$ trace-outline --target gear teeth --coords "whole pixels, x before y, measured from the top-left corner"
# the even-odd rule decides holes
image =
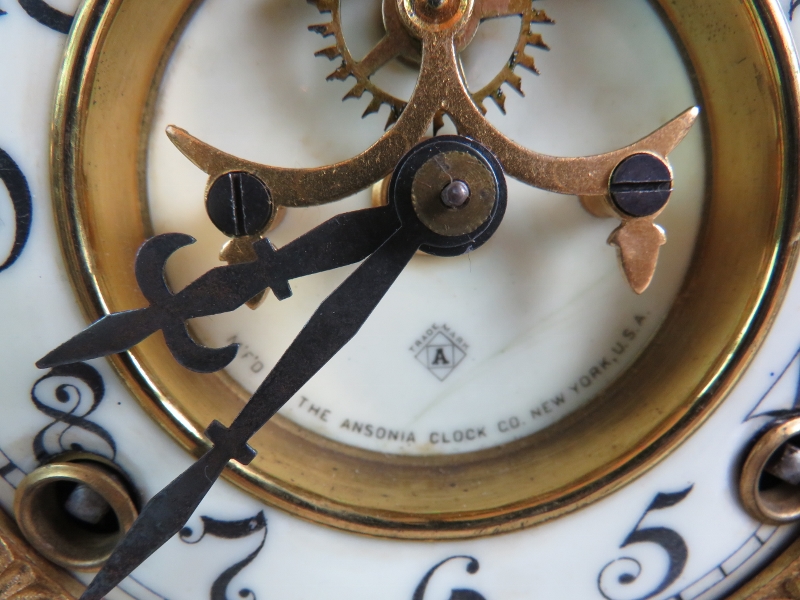
[[[520,53],[513,57],[515,64],[520,66],[535,74],[539,75],[539,72],[535,65],[534,59],[530,56],[523,52],[524,53]]]
[[[345,80],[352,74],[350,68],[344,60],[343,60],[340,66],[333,72],[326,77],[326,80],[330,81],[335,79],[338,80]]]
[[[398,105],[393,103],[389,104],[390,112],[387,120],[385,126],[384,130],[388,130],[400,117],[405,108],[405,103]]]
[[[524,96],[524,93],[522,89],[522,81],[521,77],[517,75],[512,71],[509,70],[504,81],[512,87],[522,96]]]
[[[534,9],[531,14],[530,18],[530,22],[540,23],[545,24],[555,24],[555,21],[546,14],[544,10],[538,10]],[[318,0],[321,2],[327,1],[325,0]]]
[[[313,4],[321,13],[330,13],[330,22],[308,26],[309,30],[325,37],[336,36],[335,44],[315,52],[315,56],[323,56],[331,60],[341,58],[341,64],[327,76],[327,81],[336,80],[344,81],[350,77],[355,77],[356,83],[344,96],[343,100],[363,97],[364,92],[371,93],[371,99],[363,113],[362,118],[380,111],[381,105],[389,106],[389,113],[385,126],[387,130],[398,121],[406,106],[405,102],[384,91],[369,80],[370,74],[362,73],[360,62],[353,59],[346,45],[341,27],[341,0],[306,0],[309,4]],[[470,93],[471,98],[482,115],[487,115],[486,99],[490,97],[502,114],[506,114],[506,95],[502,88],[505,82],[523,96],[521,77],[513,71],[518,65],[535,74],[539,74],[532,56],[526,53],[527,46],[549,50],[541,34],[530,31],[533,25],[556,23],[543,10],[533,8],[534,0],[521,0],[509,4],[508,12],[501,11],[496,16],[519,15],[522,19],[522,27],[516,42],[514,51],[507,63],[491,81],[479,90]],[[445,111],[439,109],[434,116],[432,125],[435,136],[443,127]]]
[[[335,23],[331,22],[326,23],[318,24],[308,26],[308,30],[319,34],[323,37],[329,37],[336,34],[338,29]]]
[[[505,94],[502,90],[498,88],[491,93],[489,95],[504,115],[506,114],[505,104],[506,98]]]
[[[371,114],[377,113],[383,103],[381,99],[377,97],[373,97],[365,110],[362,115],[362,118],[364,118]]]
[[[320,50],[315,52],[314,56],[317,57],[323,56],[331,60],[341,56],[341,54],[337,46],[334,45]]]
[[[443,110],[439,110],[434,116],[432,125],[433,127],[433,132],[434,136],[443,128],[445,124],[444,119],[445,112]]]
[[[533,46],[545,50],[550,50],[549,46],[545,43],[541,34],[535,33],[529,33],[526,37],[526,46]]]
[[[352,88],[348,91],[342,99],[343,101],[352,98],[361,98],[361,97],[366,89],[366,84],[359,82]]]

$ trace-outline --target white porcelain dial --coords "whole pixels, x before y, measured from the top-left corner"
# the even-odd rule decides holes
[[[797,534],[794,528],[765,526],[746,515],[735,493],[735,471],[745,446],[769,420],[768,411],[795,408],[800,398],[800,279],[795,279],[766,341],[732,392],[694,435],[645,475],[607,497],[570,515],[518,532],[472,540],[427,543],[364,537],[305,522],[261,503],[226,482],[218,481],[183,531],[134,572],[109,598],[190,600],[235,598],[436,600],[585,599],[723,599]],[[638,298],[628,290],[605,240],[612,226],[583,212],[575,200],[511,185],[512,208],[496,237],[480,253],[444,264],[420,255],[351,346],[287,407],[286,415],[305,427],[350,445],[393,453],[460,452],[499,444],[542,428],[587,401],[637,355],[668,310],[690,258],[704,191],[702,135],[695,131],[672,156],[678,189],[662,221],[669,235],[653,288]],[[146,500],[191,463],[191,458],[147,416],[104,360],[43,372],[33,367],[36,360],[86,326],[60,254],[49,189],[49,134],[56,79],[67,37],[61,30],[77,6],[39,0],[0,0],[0,219],[0,315],[5,333],[0,351],[0,505],[10,512],[17,484],[45,457],[77,446],[117,461]],[[359,120],[362,105],[338,102],[344,89],[323,80],[330,67],[312,56],[321,41],[303,27],[321,19],[312,7],[283,0],[205,1],[179,44],[160,96],[149,157],[150,209],[155,230],[191,232],[200,241],[169,265],[171,281],[179,287],[213,265],[223,238],[208,224],[201,205],[205,178],[157,133],[170,121],[233,153],[272,164],[312,165],[351,155],[379,135],[383,119]],[[688,74],[655,12],[647,3],[536,0],[557,23],[544,32],[552,50],[535,55],[542,75],[525,79],[527,98],[509,101],[507,117],[490,112],[491,121],[516,140],[545,153],[579,155],[619,147],[642,136],[695,102]],[[292,299],[196,324],[204,339],[219,344],[235,334],[254,356],[241,355],[230,371],[245,388],[254,387],[319,301],[347,273],[337,272],[296,282]],[[366,194],[325,208],[291,211],[273,234],[279,246],[338,210],[369,204]],[[464,355],[444,378],[419,359],[417,349],[442,332]],[[413,442],[372,438],[341,426],[344,419],[417,434]],[[486,66],[479,48],[490,48],[503,31],[501,27],[481,34],[467,54],[468,73],[480,79]],[[446,447],[430,436],[485,427],[487,436]],[[591,370],[629,340],[623,357],[595,378]],[[565,401],[548,414],[542,407],[561,393]],[[382,363],[391,361],[395,376],[380,376]],[[210,43],[212,29],[224,32],[219,46]],[[486,319],[475,318],[487,305],[497,309]],[[520,426],[502,431],[515,416]],[[286,86],[275,86],[281,72]]]
[[[669,234],[652,287],[639,297],[625,284],[614,249],[604,243],[619,222],[592,218],[574,198],[548,193],[509,179],[509,208],[500,231],[482,250],[453,259],[417,255],[359,334],[281,412],[302,426],[343,443],[381,452],[412,454],[460,453],[503,444],[542,429],[589,401],[631,363],[661,324],[681,284],[693,250],[705,195],[705,160],[702,129],[696,126],[671,157],[677,188],[659,222]],[[168,68],[153,122],[148,166],[150,211],[155,233],[184,230],[200,242],[176,254],[168,268],[171,283],[179,289],[219,263],[218,251],[226,239],[208,220],[202,200],[207,178],[163,134],[167,124],[177,124],[219,149],[265,163],[289,167],[320,166],[348,158],[369,146],[382,132],[385,114],[360,119],[368,99],[339,101],[353,82],[327,82],[325,76],[337,65],[313,54],[325,42],[305,27],[326,19],[311,5],[278,4],[266,11],[261,1],[244,2],[233,12],[225,1],[208,1],[187,29]],[[514,140],[551,155],[580,156],[609,151],[636,141],[697,102],[682,59],[660,17],[649,4],[618,1],[590,4],[576,0],[538,3],[557,23],[537,26],[551,50],[528,49],[542,75],[521,70],[525,98],[510,92],[505,115],[488,102],[490,120]],[[248,308],[194,322],[195,332],[211,347],[239,341],[243,350],[228,371],[252,393],[323,299],[356,268],[350,267],[296,281],[292,299],[280,302],[272,295],[254,315]],[[469,81],[480,87],[497,72],[516,42],[518,17],[485,22],[463,56]],[[370,206],[370,189],[345,201],[320,207],[290,210],[269,237],[279,247],[341,211]],[[366,34],[380,32],[380,4],[355,0],[343,3],[343,16],[359,15],[360,28],[344,23],[344,33],[369,48]],[[376,74],[391,83],[412,81],[416,71],[395,61]]]

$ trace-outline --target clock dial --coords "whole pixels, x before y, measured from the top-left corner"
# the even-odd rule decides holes
[[[671,156],[677,186],[667,211],[659,219],[670,237],[659,258],[658,275],[646,294],[638,295],[621,283],[615,248],[604,244],[618,222],[593,218],[576,201],[511,180],[509,214],[500,235],[478,251],[452,261],[419,254],[358,336],[319,376],[310,381],[281,413],[303,427],[344,444],[379,452],[419,455],[462,453],[500,445],[542,430],[590,401],[633,362],[663,321],[684,278],[695,243],[706,192],[703,134],[697,126]],[[177,46],[161,87],[150,136],[148,210],[156,233],[183,230],[200,240],[169,263],[170,281],[177,290],[219,263],[218,252],[226,240],[206,216],[202,200],[207,178],[160,133],[173,122],[228,152],[283,167],[318,166],[347,158],[369,146],[384,128],[384,113],[359,121],[368,99],[338,101],[353,82],[326,82],[332,64],[313,56],[322,41],[305,27],[329,16],[287,5],[267,15],[258,1],[232,12],[225,2],[207,3],[192,21]],[[684,63],[658,12],[648,4],[609,3],[589,8],[581,2],[536,7],[557,12],[557,23],[531,27],[545,38],[551,50],[528,49],[542,75],[520,72],[527,97],[508,96],[505,115],[488,103],[491,122],[523,145],[554,155],[587,155],[615,149],[643,136],[697,101]],[[293,299],[280,303],[272,294],[259,311],[241,310],[192,323],[197,336],[212,347],[236,341],[244,346],[227,373],[251,394],[317,306],[355,266],[295,281]],[[463,56],[469,83],[493,76],[513,48],[519,17],[482,23]],[[341,203],[306,209],[289,209],[268,236],[280,247],[341,210],[370,207],[369,188]],[[342,16],[358,14],[363,23],[344,23],[343,31],[368,48],[367,34],[381,33],[379,4],[343,4]],[[417,70],[390,62],[387,86],[415,78]],[[270,43],[287,48],[286,60],[268,62]],[[221,45],[213,33],[222,23],[231,38]],[[245,121],[256,134],[245,140],[239,124]],[[591,42],[584,31],[587,19],[594,23]],[[581,93],[568,90],[579,76]]]
[[[746,330],[751,338],[765,338],[757,353],[740,346],[739,353],[752,358],[746,371],[738,354],[733,354],[733,376],[713,379],[723,389],[716,398],[725,402],[694,405],[705,417],[691,436],[684,436],[682,444],[670,446],[671,451],[645,472],[637,467],[632,471],[639,476],[582,509],[517,532],[485,536],[478,539],[438,540],[435,543],[365,536],[298,519],[290,513],[297,512],[309,519],[309,514],[291,507],[292,501],[266,495],[255,484],[256,498],[220,481],[175,538],[123,583],[109,598],[305,597],[324,593],[327,597],[373,597],[376,594],[418,600],[437,597],[468,598],[472,600],[510,597],[624,598],[724,598],[773,556],[797,534],[793,528],[760,524],[745,512],[736,495],[736,480],[742,457],[758,432],[774,418],[774,412],[795,409],[800,388],[800,364],[796,353],[800,347],[797,323],[800,294],[796,282],[793,287],[779,286],[762,304],[766,312],[747,302],[736,305],[774,319],[768,338],[760,325]],[[159,421],[173,430],[183,427],[184,442],[195,424],[193,414],[178,398],[167,395],[161,404],[144,404],[146,410],[134,399],[142,387],[130,375],[161,377],[165,371],[149,370],[147,351],[118,363],[123,379],[102,359],[38,372],[32,363],[85,326],[70,288],[56,240],[57,224],[51,211],[47,164],[51,99],[65,37],[51,19],[55,13],[31,2],[1,4],[0,26],[9,34],[0,37],[8,53],[26,57],[24,68],[15,62],[2,67],[9,83],[0,96],[4,112],[9,118],[0,131],[3,186],[0,186],[0,202],[3,210],[2,251],[7,253],[0,272],[0,296],[8,329],[17,341],[6,345],[0,362],[7,400],[3,404],[4,418],[0,419],[0,502],[10,511],[24,475],[66,451],[80,449],[106,459],[133,485],[132,497],[140,505],[192,463],[190,458],[146,413],[169,410],[176,422],[162,417]],[[540,248],[547,258],[525,257],[542,268],[520,281],[521,291],[544,303],[551,301],[546,289],[552,288],[556,298],[577,296],[580,303],[588,293],[586,273],[610,278],[600,319],[616,326],[631,310],[634,318],[652,290],[657,297],[651,305],[652,326],[647,320],[641,326],[652,327],[654,341],[670,322],[688,290],[710,297],[697,282],[697,262],[702,262],[703,250],[718,234],[711,224],[730,223],[730,216],[720,209],[719,189],[731,191],[731,173],[719,170],[720,155],[741,170],[746,168],[712,134],[705,137],[694,131],[670,157],[676,175],[676,195],[659,220],[666,227],[670,242],[664,248],[652,289],[638,299],[628,291],[623,276],[614,271],[614,250],[603,245],[611,228],[606,221],[592,219],[578,207],[577,200],[533,193],[519,186],[518,214],[510,212],[496,236],[469,258],[474,261],[475,275],[495,278],[496,285],[511,285],[522,261],[509,260],[508,270],[489,271],[481,261],[483,253],[495,260],[494,243],[502,248],[504,231],[510,225],[529,226],[538,236],[531,235],[531,248]],[[175,204],[184,208],[186,225],[175,223],[172,230],[195,233],[200,251],[196,247],[177,255],[169,277],[176,287],[218,264],[215,260],[223,239],[205,221],[202,211],[204,176],[168,146],[158,145],[159,119],[173,121],[168,113],[172,106],[186,106],[186,113],[173,119],[213,145],[268,164],[293,164],[279,159],[292,147],[299,165],[316,165],[351,155],[379,135],[385,119],[373,117],[373,123],[354,119],[360,115],[335,111],[364,111],[354,100],[338,105],[341,90],[322,80],[327,71],[308,73],[315,115],[321,123],[348,122],[346,133],[320,133],[321,124],[310,129],[308,143],[298,143],[295,137],[258,147],[245,136],[229,136],[223,108],[213,102],[193,104],[181,93],[181,76],[186,86],[202,86],[202,79],[191,76],[193,51],[209,56],[210,46],[205,45],[204,18],[226,23],[225,29],[241,24],[240,32],[261,32],[258,19],[247,15],[264,15],[267,29],[282,17],[295,24],[293,12],[277,3],[216,7],[212,2],[200,5],[184,36],[177,42],[173,65],[168,67],[156,104],[148,157],[149,197],[146,205],[121,202],[110,206],[109,213],[120,221],[129,217],[132,208],[139,211],[144,205],[148,210],[155,231],[170,221],[169,193],[175,192]],[[489,120],[514,139],[555,155],[580,155],[619,147],[652,131],[697,99],[705,109],[715,106],[708,87],[693,94],[685,78],[696,75],[697,61],[686,68],[670,45],[656,11],[644,5],[632,11],[609,4],[609,22],[588,10],[600,41],[609,46],[609,61],[593,65],[597,68],[631,69],[631,62],[616,62],[625,58],[647,71],[647,51],[633,59],[624,51],[615,54],[611,46],[647,42],[643,47],[672,53],[663,65],[671,64],[677,73],[656,80],[655,88],[636,87],[624,96],[641,93],[654,104],[636,102],[630,111],[618,106],[601,106],[609,120],[603,127],[589,116],[580,124],[580,108],[607,96],[599,91],[589,93],[585,105],[579,95],[581,78],[575,75],[578,66],[563,55],[580,55],[581,44],[594,47],[595,42],[590,34],[572,44],[556,43],[585,28],[579,24],[583,6],[539,4],[557,22],[541,32],[551,47],[550,54],[529,49],[543,75],[523,81],[528,97],[524,102],[507,101],[508,116],[495,115],[488,100]],[[303,320],[302,303],[309,302],[309,313],[336,283],[334,276],[345,278],[345,272],[293,282],[295,296],[283,306],[272,297],[254,313],[243,309],[230,319],[209,319],[210,323],[193,324],[201,339],[222,344],[232,335],[276,336],[275,346],[279,348],[281,334],[269,325],[280,316],[298,327]],[[408,385],[446,386],[466,376],[470,364],[479,364],[478,341],[494,335],[500,340],[507,322],[480,324],[471,306],[501,302],[483,290],[456,297],[456,308],[448,307],[441,283],[433,283],[431,306],[470,317],[468,327],[476,327],[476,335],[470,338],[450,320],[434,317],[419,322],[426,324],[422,336],[433,323],[469,345],[464,359],[441,381],[403,343],[400,355],[408,359]],[[313,421],[326,407],[321,404],[319,413],[296,411],[278,429],[292,433],[294,440],[330,451],[336,458],[349,454],[362,460],[363,452],[379,451],[417,456],[393,458],[381,467],[390,470],[394,460],[412,460],[406,464],[425,470],[427,461],[440,468],[428,451],[369,444],[370,441],[337,436],[340,422],[333,428]],[[270,235],[279,247],[332,214],[370,205],[365,195],[319,209],[291,209]],[[469,274],[448,272],[448,264],[462,259],[414,256],[408,271],[413,276],[406,291],[399,287],[397,304],[419,301],[411,286],[422,286],[423,275],[437,268],[452,287],[469,285]],[[760,84],[736,68],[752,75],[757,53],[749,55],[751,63],[739,63],[721,50],[725,29],[709,29],[719,36],[717,53],[741,83],[739,104],[747,104],[749,93],[770,89],[777,96],[781,87],[772,87],[774,70],[763,69]],[[788,6],[709,4],[720,21],[727,10],[735,15],[729,27],[744,15],[759,16],[777,39],[782,25],[773,19]],[[563,420],[569,423],[593,405],[609,406],[601,403],[620,385],[630,385],[632,372],[623,365],[585,394],[585,407]],[[376,331],[364,330],[363,353],[375,353],[393,330],[407,328],[413,345],[419,336],[409,320],[393,322],[375,313]],[[480,30],[464,53],[469,75],[482,84],[481,74],[493,75],[494,67],[481,72],[481,60],[489,54],[478,52],[481,43],[493,48],[495,33]],[[597,339],[584,344],[580,340],[574,354],[602,358],[618,339],[602,333],[616,330],[578,319],[576,327],[597,327],[593,334]],[[240,401],[241,389],[251,385],[235,363],[228,378],[200,378],[213,391],[225,385],[233,406]],[[119,237],[100,237],[110,257],[120,247],[128,249],[124,252],[129,275],[133,272],[132,252],[144,237],[143,230]],[[741,279],[730,276],[747,263],[744,252],[735,256],[737,270],[723,262],[716,265],[728,278],[712,279],[717,291],[728,289],[725,298],[733,304],[738,297],[727,288],[744,287]],[[291,60],[314,60],[307,52],[318,48],[319,38],[301,30],[307,16],[312,24],[320,19],[314,8],[301,6],[300,32],[293,31],[285,39],[308,38],[308,45]],[[127,128],[124,109],[119,114],[118,129],[105,130],[109,137],[100,138],[110,156],[116,146],[128,148],[126,134],[137,130]],[[302,127],[306,112],[299,118],[281,102],[262,112],[290,116],[273,120],[252,121],[254,128],[281,130],[282,122],[294,117]],[[145,7],[157,23],[164,19],[164,31],[172,31],[182,14],[157,11],[168,6],[164,2]],[[522,449],[532,430],[488,440],[483,452],[502,452],[509,446],[499,444],[525,434],[512,448]],[[631,345],[630,359],[636,370],[653,350],[647,336]],[[701,196],[705,188],[701,158],[710,154],[711,198],[703,208],[690,195]],[[518,412],[529,415],[530,405],[504,415],[491,407],[476,406],[486,423],[496,424]],[[258,53],[248,47],[242,59],[248,72],[245,82],[257,87],[265,85],[251,63]],[[745,122],[739,119],[739,127],[747,131],[752,148],[769,145],[754,134],[762,131],[756,116]],[[778,209],[763,220],[784,219],[787,239],[792,239],[790,222],[794,218],[789,198],[778,194],[790,208]],[[773,273],[778,284],[788,279],[793,256],[779,251],[774,256],[781,267]],[[345,33],[366,50],[376,41],[367,34],[363,41],[353,31],[370,30],[345,20]],[[170,173],[160,166],[174,164],[176,190],[196,186],[185,198],[162,182]],[[430,425],[428,432],[434,429],[457,431],[452,410]],[[409,90],[391,86],[410,73],[397,66],[395,76],[380,82],[399,96]],[[126,306],[120,295],[99,296],[113,311]],[[533,121],[542,115],[552,116],[540,129],[531,127],[529,135],[519,123]],[[577,333],[568,326],[545,331],[559,341]],[[793,120],[781,121],[787,148],[795,138]],[[473,447],[443,458],[457,461],[480,455]],[[356,368],[350,376],[359,385],[379,385]],[[753,150],[748,155],[777,171],[782,166],[779,158],[759,159]],[[103,145],[96,140],[80,146],[82,159]],[[575,248],[588,254],[593,268],[575,266],[579,262]],[[215,119],[204,113],[216,106],[220,116],[219,138],[215,136]],[[574,364],[553,359],[551,372],[559,368],[572,372]],[[447,491],[457,502],[470,498],[460,487]],[[748,282],[770,287],[759,268]],[[219,85],[220,72],[208,68],[208,86]],[[106,269],[99,267],[92,275],[116,285]],[[576,445],[591,453],[590,438],[574,438]],[[559,431],[560,419],[568,410],[548,421],[549,430]],[[79,18],[83,27],[99,14],[88,10]],[[747,217],[753,229],[769,229],[754,215]],[[252,90],[241,93],[243,103],[256,105]],[[643,106],[660,106],[661,112],[630,112]],[[664,93],[671,76],[684,83]],[[747,233],[735,229],[738,245],[747,243]],[[626,120],[616,110],[629,118],[631,131],[615,131]],[[217,54],[223,71],[233,55]],[[510,397],[514,390],[505,382],[494,383]],[[134,80],[138,63],[132,61],[126,74]],[[746,194],[733,196],[747,213]],[[345,404],[331,405],[329,417],[345,409]],[[552,228],[566,234],[561,249]],[[324,501],[314,508],[330,520]],[[593,124],[599,129],[582,137],[579,132]],[[709,320],[702,325],[718,335],[720,330]],[[73,12],[74,7],[58,5],[62,16]],[[297,312],[279,312],[298,300]],[[345,387],[332,372],[329,385]],[[527,348],[520,361],[541,351]],[[96,90],[94,100],[104,103],[102,88]],[[84,173],[95,182],[90,160]],[[673,98],[686,99],[689,104],[672,106]],[[145,366],[137,372],[130,363],[140,361]],[[121,110],[125,104],[119,96],[113,99]],[[352,527],[346,521],[334,521],[338,527]],[[128,172],[137,178],[134,159]],[[769,101],[760,108],[777,111]],[[574,131],[561,139],[555,134],[563,131]],[[94,266],[104,267],[99,252]],[[715,306],[716,314],[724,313],[725,305]],[[407,382],[393,384],[387,375],[390,390]],[[570,117],[567,109],[575,102],[575,113]],[[495,367],[512,369],[513,361]],[[787,90],[783,101],[791,102],[792,94]],[[690,188],[682,201],[682,184]],[[573,372],[579,382],[583,367]],[[513,255],[517,246],[509,246],[506,253]],[[247,117],[263,118],[259,110]],[[783,300],[780,312],[771,308]],[[339,463],[343,471],[354,463]],[[277,34],[291,29],[288,25],[276,31]],[[271,158],[276,146],[281,156]],[[366,425],[370,413],[360,416]],[[341,149],[324,154],[330,146]],[[542,215],[533,209],[543,204]],[[694,250],[694,263],[686,267]],[[124,383],[134,386],[134,396]],[[631,298],[631,305],[617,299]],[[104,132],[99,121],[92,125]],[[562,385],[554,374],[554,386]],[[513,226],[506,235],[515,237]],[[748,28],[737,29],[741,37]],[[253,148],[235,145],[253,143]],[[764,183],[772,191],[778,186]],[[702,235],[693,239],[698,227]],[[424,312],[424,304],[413,310]]]
[[[782,201],[783,143],[776,144],[774,123],[781,109],[775,98],[735,71],[713,68],[713,61],[747,52],[759,57],[761,78],[774,75],[757,29],[743,30],[744,38],[727,38],[712,47],[700,32],[704,18],[691,7],[662,7],[689,59],[706,115],[714,176],[705,207],[703,228],[688,271],[683,275],[694,226],[672,228],[690,236],[667,279],[680,290],[669,310],[631,304],[609,322],[609,334],[587,344],[590,354],[574,353],[585,366],[562,379],[557,390],[532,404],[521,402],[536,386],[525,378],[497,378],[525,360],[525,353],[499,352],[513,328],[498,326],[492,367],[474,369],[484,377],[441,399],[442,410],[424,411],[426,400],[395,401],[386,413],[408,419],[429,413],[422,445],[436,447],[458,438],[486,446],[470,452],[379,453],[326,437],[282,419],[274,419],[250,441],[258,456],[237,474],[272,502],[306,517],[363,532],[404,537],[471,536],[528,525],[581,506],[631,477],[693,430],[724,395],[703,390],[725,390],[749,357],[740,342],[760,339],[787,271],[780,223],[791,218],[792,203]],[[64,229],[64,247],[87,307],[103,306],[114,311],[143,306],[130,266],[159,206],[146,204],[144,151],[159,90],[151,86],[167,63],[175,31],[191,7],[179,3],[164,6],[160,29],[145,27],[154,17],[143,7],[109,21],[87,22],[75,35],[57,110],[56,206]],[[400,141],[408,148],[435,116],[439,102],[430,95],[444,77],[449,112],[460,131],[485,141],[508,175],[552,191],[583,193],[582,203],[597,214],[592,198],[606,189],[613,169],[629,153],[648,151],[669,155],[696,114],[690,110],[628,149],[590,159],[555,159],[526,150],[503,137],[476,109],[462,85],[460,68],[433,45],[408,110],[367,153],[333,167],[294,170],[237,159],[174,127],[167,133],[185,155],[210,175],[209,186],[229,169],[250,171],[267,184],[273,201],[279,205],[317,205],[382,178]],[[149,338],[116,363],[149,411],[188,445],[207,444],[201,433],[213,419],[230,423],[248,394],[228,376],[198,377],[179,366],[158,337]],[[474,278],[463,265],[452,271],[451,287],[466,289],[451,310],[491,315],[488,306],[511,301],[493,288],[532,289],[540,279],[515,278],[527,261],[506,261],[493,251],[512,255],[518,251],[493,239],[479,250],[512,269],[487,269],[476,251]],[[368,340],[391,341],[397,330],[438,304],[421,302],[419,311],[403,310],[402,298],[424,298],[416,290],[442,260],[416,257],[409,278],[368,323],[359,356],[376,356]],[[442,320],[451,343],[429,348],[414,335],[411,360],[393,368],[410,388],[469,381],[466,367],[443,382],[436,376],[439,360],[466,361],[468,336]],[[416,441],[417,431],[346,415],[302,392],[293,409],[323,423],[328,418],[340,435],[379,436]],[[147,31],[135,70],[120,76],[129,53],[126,31]],[[515,433],[561,405],[569,415],[515,441]],[[356,391],[369,389],[370,377],[358,378],[347,388],[332,374],[343,403]],[[594,385],[601,391],[591,401],[567,406],[566,394]],[[503,403],[475,401],[495,383],[516,409],[506,411]],[[447,397],[466,403],[456,426],[446,426]],[[735,108],[743,94],[754,105],[746,132]],[[290,231],[293,218],[325,209],[293,208],[274,231]],[[615,351],[630,349],[630,368],[614,370]],[[652,219],[640,221],[658,247],[664,237]],[[719,16],[738,29],[747,19],[720,7]],[[609,238],[625,253],[623,235],[633,221],[622,215],[625,225]],[[639,16],[651,29],[662,26],[650,8]],[[126,131],[110,147],[107,138],[111,124]],[[579,283],[558,298],[579,297],[582,278],[566,277]],[[81,63],[82,56],[98,56],[102,46],[103,62]],[[517,336],[520,344],[530,346],[536,332]],[[103,199],[110,193],[119,198],[112,211]],[[698,215],[698,204],[687,200],[687,214]],[[239,334],[230,330],[223,335],[226,344]],[[513,224],[537,221],[532,213]],[[363,370],[374,363],[350,360]],[[261,356],[248,347],[241,357]],[[142,160],[138,171],[131,168],[136,155]],[[418,340],[426,355],[412,352]],[[756,86],[745,94],[742,80]],[[600,223],[577,209],[581,219]],[[99,356],[78,353],[69,360]],[[575,198],[559,200],[577,207]],[[705,191],[691,188],[695,199]],[[473,316],[474,323],[494,322]]]

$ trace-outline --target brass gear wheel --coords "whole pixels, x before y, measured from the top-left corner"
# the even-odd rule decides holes
[[[326,37],[334,36],[335,44],[316,52],[314,56],[323,56],[331,60],[341,58],[341,65],[328,76],[327,80],[344,80],[353,76],[357,81],[342,99],[361,98],[365,92],[371,93],[372,98],[361,118],[379,111],[382,105],[389,106],[389,115],[385,126],[386,130],[395,123],[408,103],[387,92],[371,81],[371,76],[391,60],[398,58],[406,62],[419,63],[419,42],[408,31],[402,23],[396,9],[396,2],[383,1],[384,36],[360,61],[354,59],[347,46],[341,26],[341,0],[309,0],[322,14],[331,14],[331,21],[309,26],[309,30]],[[525,52],[529,46],[549,51],[541,34],[530,31],[533,24],[554,24],[544,11],[533,7],[534,0],[475,0],[473,15],[465,29],[457,39],[457,48],[460,52],[467,46],[474,36],[480,23],[490,19],[514,16],[520,17],[520,27],[517,41],[509,59],[491,81],[476,91],[470,91],[470,96],[482,113],[487,113],[483,102],[490,97],[504,115],[506,95],[501,86],[506,83],[524,97],[521,77],[514,72],[517,65],[539,75],[532,56]],[[440,111],[433,120],[434,134],[444,125],[444,112]]]

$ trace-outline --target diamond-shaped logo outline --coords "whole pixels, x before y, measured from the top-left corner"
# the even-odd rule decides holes
[[[439,381],[444,381],[463,360],[466,356],[466,352],[445,333],[439,330],[417,353],[414,357],[430,371]]]

